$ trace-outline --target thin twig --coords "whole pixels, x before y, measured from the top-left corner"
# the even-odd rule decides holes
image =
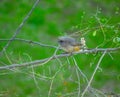
[[[39,95],[41,95],[40,92],[41,89],[40,88],[35,75],[34,67],[33,66],[31,67],[32,71],[32,76],[36,87],[37,87]]]
[[[81,95],[81,97],[85,97],[84,96],[86,92],[90,86],[95,75],[97,71],[102,60],[106,53],[106,51],[104,51],[104,52],[100,58],[93,73],[91,77],[89,82],[88,83],[88,84],[85,89]]]
[[[36,1],[32,7],[31,9],[23,20],[18,27],[13,35],[4,47],[0,53],[0,58],[2,56],[3,52],[7,49],[10,44],[19,33],[21,29],[25,23],[32,13],[35,8],[39,2],[41,0],[36,0]]]
[[[81,89],[80,86],[80,80],[79,71],[81,74],[81,71],[74,57],[72,57],[75,65],[76,67],[76,73],[78,80],[78,96],[76,97],[80,97],[81,90],[80,92]],[[83,73],[82,72],[82,74],[83,74]]]
[[[88,84],[88,78],[87,77],[82,71],[77,64],[77,63],[74,57],[73,58],[74,62],[76,67],[80,73],[83,77],[83,79],[84,77],[86,81]]]
[[[39,95],[41,95],[40,92],[40,88],[37,81],[35,73],[34,68],[35,67],[31,66],[31,71],[32,69],[31,75],[32,73],[31,77],[32,76],[36,87],[37,87]],[[32,58],[28,55],[27,55],[30,60],[31,62],[32,60]]]
[[[63,64],[62,66],[60,66],[59,70],[55,73],[51,79],[50,87],[48,93],[48,97],[50,97],[53,85],[54,80],[57,75],[64,66]]]
[[[47,62],[54,59],[58,58],[67,57],[65,56],[69,56],[72,54],[61,54],[53,56],[52,57],[39,60],[31,61],[33,62],[28,62],[20,64],[14,64],[5,66],[1,66],[0,69],[1,70],[10,69],[18,67],[30,66],[33,65],[35,66],[40,65],[38,66],[44,65],[46,62],[47,60]],[[100,48],[88,50],[78,52],[76,53],[72,53],[75,54],[79,54],[92,53],[92,54],[98,52],[105,52],[105,51],[110,53],[111,52],[112,52],[120,50],[120,47],[116,48]],[[40,64],[40,63],[44,63],[44,64]]]
[[[54,80],[54,79],[60,70],[58,70],[54,75],[51,80],[50,87],[48,93],[48,97],[50,97],[50,95],[51,93]],[[57,50],[58,52],[59,46],[55,51],[53,55],[54,56],[56,56]]]
[[[50,88],[48,92],[48,97],[50,97],[51,92],[53,84],[53,82],[55,77],[53,77],[50,84]]]
[[[81,90],[81,86],[79,73],[78,69],[76,67],[76,72],[78,80],[78,97],[80,97]]]

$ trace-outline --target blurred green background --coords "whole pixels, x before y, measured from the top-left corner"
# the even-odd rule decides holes
[[[22,28],[17,36],[17,38],[25,39],[39,42],[44,44],[53,45],[57,46],[57,37],[64,35],[73,35],[77,40],[81,37],[85,37],[87,46],[89,48],[93,48],[100,47],[98,48],[120,47],[120,1],[118,0],[57,0],[41,0]],[[53,60],[42,66],[34,67],[28,67],[18,68],[10,70],[4,70],[0,71],[0,97],[48,97],[50,90],[51,80],[53,76],[55,77],[53,81],[52,89],[49,97],[77,97],[78,87],[78,80],[76,72],[76,68],[72,57],[69,57],[69,63],[67,58],[62,58],[58,60]],[[36,0],[0,0],[0,39],[7,39],[11,38],[19,25],[31,9],[35,1]],[[106,54],[101,64],[100,63],[100,68],[96,74],[93,81],[91,86],[96,89],[109,93],[114,92],[112,93],[120,94],[120,55],[119,51],[111,54]],[[55,49],[53,48],[44,47],[28,43],[17,41],[13,41],[6,50],[0,58],[0,66],[18,63],[30,62],[31,61],[43,59],[49,57],[54,53]],[[79,54],[74,56],[80,69],[81,69],[89,80],[99,59],[102,54],[98,53],[96,54]],[[87,84],[84,80],[83,76],[80,75],[81,93]],[[0,41],[0,52],[2,49],[6,45],[7,41]],[[96,96],[91,94],[91,97]]]

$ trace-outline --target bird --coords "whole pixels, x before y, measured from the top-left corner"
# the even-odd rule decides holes
[[[62,36],[58,38],[58,42],[60,46],[61,49],[67,53],[78,52],[84,48],[85,46],[85,42],[84,38],[81,38],[81,41],[79,42],[76,41],[76,39],[68,36]]]

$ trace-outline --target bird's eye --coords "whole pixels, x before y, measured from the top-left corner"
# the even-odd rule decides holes
[[[60,43],[61,43],[65,42],[62,40],[57,41]]]

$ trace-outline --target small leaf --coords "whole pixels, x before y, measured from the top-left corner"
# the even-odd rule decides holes
[[[93,33],[94,38],[96,35],[96,31],[97,33],[96,29]]]
[[[120,37],[115,37],[113,40],[114,43],[120,43]]]
[[[117,42],[119,42],[120,44],[120,37],[117,37]]]

